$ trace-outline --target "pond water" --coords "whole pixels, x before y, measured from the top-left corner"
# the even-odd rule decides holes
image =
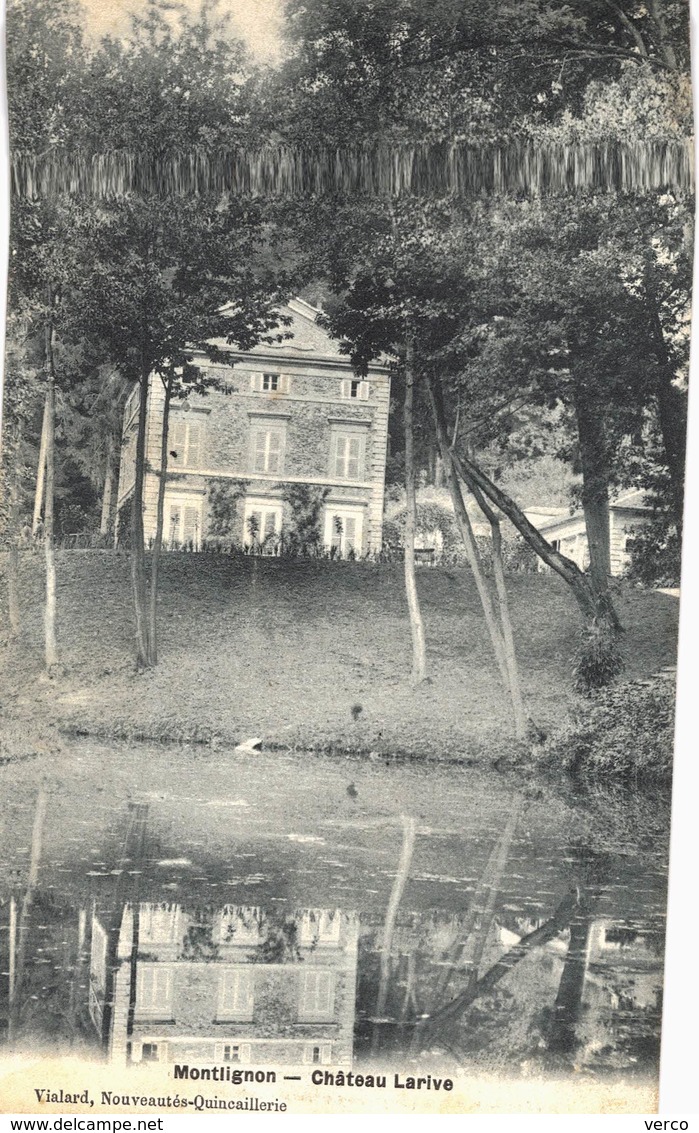
[[[567,794],[541,784],[523,785],[494,772],[456,765],[384,763],[302,753],[246,753],[75,742],[39,788],[36,770],[3,768],[6,793],[0,869],[0,1018],[5,1045],[18,1051],[67,1052],[122,1062],[157,1061],[194,1065],[218,1064],[465,1068],[508,1073],[658,1074],[667,875],[668,799],[624,792]]]

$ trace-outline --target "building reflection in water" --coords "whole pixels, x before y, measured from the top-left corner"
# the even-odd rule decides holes
[[[188,909],[177,903],[127,903],[111,926],[107,916],[93,915],[89,972],[89,1016],[107,1057],[118,1064],[148,1062],[255,1066],[317,1064],[347,1068],[353,1063],[423,1061],[470,1065],[520,1062],[521,1069],[549,1064],[604,1070],[649,1066],[657,1057],[662,973],[656,940],[578,910],[566,926],[541,945],[525,946],[547,922],[525,917],[494,917],[486,929],[479,969],[473,972],[473,938],[463,939],[468,917],[405,913],[395,928],[387,988],[381,988],[381,925],[361,924],[359,914],[333,910],[272,911],[260,907],[229,905],[216,910]],[[520,957],[497,983],[487,982],[515,953]],[[383,995],[383,1015],[376,1016],[376,1003]]]
[[[113,1063],[269,1066],[316,1064],[345,1069],[356,1063],[424,1069],[433,1065],[520,1074],[538,1070],[657,1073],[661,1010],[663,918],[641,889],[629,898],[628,878],[645,880],[644,872],[623,873],[627,860],[562,840],[558,848],[565,865],[546,860],[524,876],[526,843],[515,841],[521,806],[516,804],[483,855],[478,877],[452,878],[455,849],[402,815],[402,842],[397,839],[387,864],[348,912],[330,904],[341,891],[311,847],[301,875],[306,891],[294,893],[299,905],[317,892],[328,907],[293,907],[287,893],[287,874],[251,876],[249,884],[265,885],[257,905],[200,903],[207,886],[176,871],[183,860],[159,858],[145,840],[149,806],[132,805],[113,870],[101,859],[86,872],[61,868],[59,884],[41,884],[41,835],[45,806],[39,793],[25,885],[14,879],[0,916],[0,1026],[14,1051],[100,1050]],[[427,848],[434,854],[436,871],[426,876],[418,855]],[[179,885],[177,902],[158,899]]]
[[[352,1063],[359,926],[359,917],[336,910],[305,910],[286,915],[255,907],[229,905],[214,911],[188,911],[178,904],[139,903],[125,905],[117,924],[93,915],[89,989],[89,1014],[110,1060],[117,1062],[237,1063],[257,1066],[314,1063],[348,1066]]]

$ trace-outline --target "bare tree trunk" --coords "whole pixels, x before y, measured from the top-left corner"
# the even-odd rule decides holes
[[[438,1035],[441,1029],[455,1023],[459,1018],[479,997],[492,991],[497,984],[532,950],[545,944],[569,925],[578,905],[578,890],[573,890],[562,900],[551,918],[506,952],[476,983],[469,986],[451,1001],[433,1013],[423,1026],[421,1046],[425,1046]]]
[[[607,446],[600,406],[595,404],[586,382],[578,382],[574,392],[574,399],[583,478],[582,489],[582,500],[590,559],[590,577],[598,610],[613,629],[618,631],[620,626],[611,602],[609,583],[611,573],[609,503],[609,471]]]
[[[513,708],[516,735],[521,739],[525,738],[527,721],[521,693],[521,688],[505,576],[502,548],[502,538],[499,517],[478,488],[474,494],[479,506],[488,519],[491,529],[491,537],[493,557],[493,565],[506,663]]]
[[[43,834],[47,805],[47,796],[43,782],[38,791],[35,809],[27,884],[20,908],[12,985],[12,993],[8,1016],[8,1039],[14,1040],[20,1017],[22,985],[24,976],[31,910],[38,879],[41,858]]]
[[[502,681],[511,698],[514,730],[518,739],[523,740],[526,736],[526,717],[522,701],[503,572],[501,554],[500,559],[501,580],[496,576],[496,584],[500,605],[502,626],[498,624],[470,521],[458,480],[450,446],[447,437],[440,388],[436,382],[430,381],[429,390],[435,428],[454,508],[456,521],[459,528],[476,585]],[[505,622],[509,633],[509,651],[505,631]],[[496,534],[499,540],[499,525],[491,510],[498,529]],[[494,541],[494,563],[496,550]]]
[[[657,32],[657,43],[664,63],[673,73],[678,71],[677,59],[670,38],[663,8],[663,0],[650,0],[650,13]]]
[[[37,471],[37,475],[32,526],[32,533],[36,535],[42,514],[45,485],[46,455],[47,436],[49,416],[48,393],[44,403],[44,408]]]
[[[114,493],[116,486],[116,464],[115,460],[116,450],[116,439],[114,433],[109,433],[102,501],[100,528],[100,534],[105,537],[109,536],[112,530],[112,520],[114,501]]]
[[[136,658],[138,667],[149,667],[150,661],[145,563],[145,549],[143,515],[143,502],[149,382],[148,370],[141,373],[139,385],[139,407],[135,461],[135,476],[132,503],[132,542],[131,563],[132,585],[136,626]]]
[[[108,1049],[114,1014],[114,998],[116,977],[119,966],[119,936],[126,904],[127,888],[131,883],[130,876],[125,868],[128,862],[132,869],[140,870],[142,861],[149,810],[148,804],[138,803],[129,803],[130,817],[117,865],[116,881],[107,933],[108,946],[105,965],[106,977],[104,1008],[102,1020],[101,1040],[104,1050]],[[140,873],[136,872],[137,892]]]
[[[461,477],[472,491],[474,485],[479,486],[486,497],[507,516],[536,554],[570,586],[585,620],[592,621],[605,614],[600,605],[589,580],[573,561],[554,549],[526,516],[514,500],[494,484],[475,462],[462,454],[458,456],[452,452],[452,459]],[[615,625],[619,624],[614,613]]]
[[[548,1039],[548,1049],[562,1055],[571,1055],[578,1045],[576,1026],[580,1018],[588,964],[587,953],[592,922],[592,915],[589,910],[571,920],[569,945],[554,1006]]]
[[[44,515],[44,541],[46,572],[46,597],[44,621],[45,629],[45,660],[48,671],[58,662],[58,652],[56,636],[56,577],[54,531],[54,481],[55,459],[55,376],[53,352],[53,320],[50,312],[45,328],[47,381],[46,414],[47,421],[46,438],[46,493]],[[53,297],[50,291],[49,301],[52,306]]]
[[[20,467],[21,425],[16,428],[14,449],[15,453],[15,461],[12,476],[10,496],[10,544],[8,556],[8,611],[11,636],[16,639],[20,634],[21,628],[21,613],[19,599],[19,550],[20,528],[20,509],[19,505],[20,491]]]
[[[494,899],[500,885],[521,810],[522,802],[518,800],[509,817],[503,833],[493,848],[475,889],[468,912],[468,916],[461,932],[454,942],[434,988],[433,1001],[438,1005],[457,970],[473,962],[473,953],[469,958],[469,950],[474,932],[478,923],[483,924],[484,910],[494,905]]]
[[[170,406],[172,394],[172,378],[168,378],[164,383],[164,397],[159,480],[155,539],[151,556],[149,622],[149,650],[150,664],[154,666],[157,662],[157,607],[159,568],[162,546],[164,519],[164,508],[168,461],[168,435]]]
[[[378,1049],[380,1029],[380,1022],[384,1013],[387,999],[393,936],[397,913],[410,870],[415,840],[415,819],[404,814],[402,818],[403,830],[403,840],[397,873],[394,882],[387,909],[382,940],[380,968],[380,980],[375,1010],[376,1020],[372,1037],[372,1053],[376,1053]]]
[[[406,342],[404,414],[406,511],[404,546],[404,569],[406,594],[409,611],[413,653],[412,670],[412,682],[416,685],[427,679],[424,629],[417,591],[415,572],[415,542],[416,510],[413,409],[414,401],[414,353],[412,343]]]
[[[8,1008],[11,1009],[14,1001],[16,982],[17,931],[17,898],[13,892],[10,898],[9,919],[9,940],[8,971]]]

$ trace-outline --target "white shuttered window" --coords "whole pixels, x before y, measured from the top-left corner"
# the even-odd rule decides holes
[[[254,1008],[254,974],[251,970],[230,969],[224,971],[220,976],[217,1012],[217,1018],[238,1021],[252,1021]]]
[[[330,970],[314,968],[310,968],[300,973],[299,1002],[299,1020],[304,1021],[311,1021],[324,1022],[332,1021],[334,1017],[335,995],[335,973]]]
[[[201,467],[202,461],[203,437],[203,422],[199,419],[195,420],[185,419],[179,414],[173,414],[170,419],[168,431],[168,465],[173,468],[188,468],[193,469]]]
[[[338,433],[334,435],[333,453],[334,457],[333,466],[333,472],[334,478],[339,479],[357,481],[362,479],[363,475],[365,437],[360,433]]]
[[[162,1018],[169,1018],[172,1014],[172,1001],[173,975],[171,969],[157,963],[147,964],[138,965],[137,982],[136,1011],[139,1015],[156,1016]]]
[[[172,548],[180,546],[193,546],[196,551],[200,548],[202,537],[202,498],[193,494],[189,496],[183,495],[178,497],[166,494],[165,506],[164,529],[163,535],[166,545]]]
[[[357,379],[346,379],[341,382],[341,397],[344,399],[349,399],[368,400],[369,394],[369,382]]]
[[[253,430],[253,472],[276,474],[281,473],[283,464],[284,430],[278,427],[258,427]]]

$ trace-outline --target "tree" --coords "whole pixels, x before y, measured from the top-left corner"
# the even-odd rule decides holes
[[[213,359],[221,356],[210,340],[222,339],[247,349],[278,324],[276,306],[282,299],[278,278],[255,265],[255,252],[264,237],[261,207],[255,204],[217,199],[190,201],[132,200],[85,215],[80,236],[80,279],[71,293],[72,335],[97,340],[125,380],[139,389],[139,403],[135,478],[132,502],[132,582],[136,619],[137,661],[142,667],[156,664],[155,614],[165,486],[167,474],[167,441],[169,406],[173,398],[216,386],[216,374],[191,364],[196,349]],[[157,531],[152,561],[150,601],[147,596],[143,514],[147,408],[151,381],[163,381],[165,397]]]
[[[49,670],[57,661],[56,622],[56,574],[54,550],[55,402],[57,379],[55,345],[57,323],[61,320],[62,288],[70,267],[65,234],[71,207],[49,202],[14,202],[11,227],[12,270],[10,281],[10,302],[26,324],[28,350],[35,346],[34,337],[41,337],[43,352],[44,423],[37,476],[39,505],[44,494],[44,543],[46,564],[45,655]],[[7,64],[8,86],[13,94],[9,104],[10,134],[13,147],[40,152],[65,143],[71,132],[71,110],[78,103],[84,74],[79,12],[69,0],[43,0],[36,5],[17,0],[7,8]]]
[[[140,388],[135,483],[132,501],[132,581],[136,618],[137,659],[140,666],[156,663],[155,610],[167,452],[161,470],[160,524],[152,563],[151,600],[148,604],[142,510],[147,399],[150,379],[165,381],[168,402],[192,386],[212,385],[214,376],[191,366],[192,353],[197,349],[214,358],[213,337],[248,348],[279,322],[274,308],[284,296],[283,276],[272,258],[263,263],[258,252],[271,233],[262,204],[213,194],[196,199],[165,200],[156,195],[93,204],[83,200],[72,206],[69,244],[61,243],[55,232],[44,230],[24,242],[21,261],[31,264],[31,249],[54,263],[61,262],[61,334],[117,370],[126,384]],[[90,55],[83,51],[78,83],[71,69],[78,49],[72,46],[66,69],[73,85],[51,71],[45,77],[51,100],[70,84],[71,95],[52,144],[69,150],[137,149],[156,177],[160,163],[175,154],[225,147],[248,138],[253,118],[244,77],[244,50],[206,2],[196,17],[183,10],[173,17],[169,5],[150,0],[143,15],[134,16],[130,38],[119,42],[107,39]],[[23,22],[35,27],[23,2],[18,6]],[[102,432],[114,429],[110,413],[104,412]],[[26,143],[36,151],[39,141],[30,134]],[[59,294],[55,280],[47,278],[54,297]],[[17,82],[22,69],[16,61],[13,73]]]

